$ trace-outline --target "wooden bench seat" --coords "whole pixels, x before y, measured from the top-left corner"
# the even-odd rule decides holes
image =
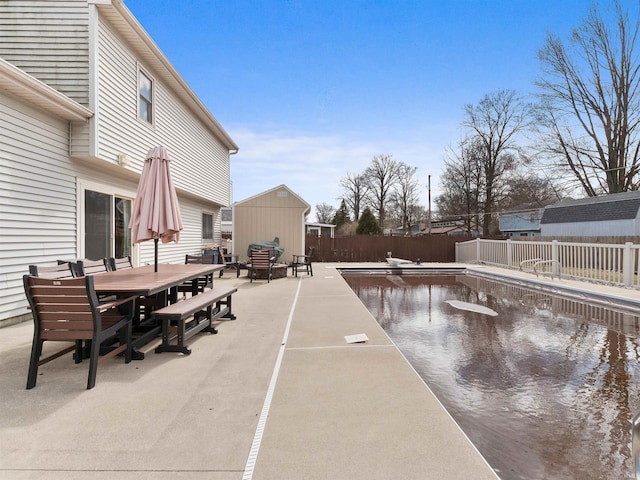
[[[200,331],[206,331],[214,334],[218,332],[211,323],[220,318],[236,319],[231,310],[232,294],[238,291],[236,287],[217,287],[202,293],[198,294],[152,312],[153,317],[162,321],[162,343],[156,348],[155,353],[168,352],[180,352],[187,355],[192,352],[185,344],[186,340]],[[177,334],[172,336],[171,327],[172,323],[177,324]],[[192,316],[193,322],[186,322]],[[175,344],[170,343],[175,338]],[[206,317],[202,321],[201,316]]]

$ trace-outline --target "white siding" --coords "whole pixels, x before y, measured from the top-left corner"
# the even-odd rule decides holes
[[[22,278],[30,263],[54,262],[58,259],[74,257],[76,253],[76,185],[72,165],[67,154],[68,144],[68,123],[54,119],[0,94],[0,123],[2,127],[0,142],[0,249],[0,321],[27,313]]]
[[[114,163],[119,153],[126,153],[132,160],[130,168],[141,172],[144,156],[150,147],[161,144],[167,147],[173,160],[172,173],[176,187],[219,205],[228,205],[230,201],[230,171],[228,150],[205,127],[161,80],[152,69],[145,65],[140,66],[154,79],[155,99],[155,123],[151,125],[137,119],[137,85],[138,63],[135,55],[124,41],[116,36],[104,22],[100,22],[98,66],[98,88],[99,94],[96,115],[98,123],[98,157]]]
[[[0,1],[0,56],[40,80],[84,106],[88,106],[89,64],[88,35],[88,6],[86,0],[44,1],[11,1]]]
[[[155,80],[155,124],[151,126],[137,119],[137,82],[138,58],[129,44],[113,32],[103,20],[99,21],[99,31],[89,35],[89,9],[86,0],[48,1],[12,1],[0,1],[0,56],[81,104],[92,108],[96,116],[88,123],[68,123],[0,92],[0,229],[0,321],[25,317],[27,313],[22,278],[31,263],[46,263],[82,256],[82,189],[94,186],[127,198],[134,197],[145,154],[151,146],[166,145],[173,159],[172,172],[180,203],[184,225],[179,244],[159,244],[159,262],[182,263],[186,253],[199,253],[202,246],[202,211],[214,214],[214,241],[220,243],[220,222],[219,207],[230,203],[230,177],[229,152],[212,131],[180,98],[151,68],[145,69]],[[153,262],[153,240],[138,246],[140,265]],[[96,72],[89,72],[89,38],[97,38],[97,68]],[[117,166],[119,153],[128,154],[132,164],[127,167]],[[93,102],[88,97],[94,87],[98,93]],[[95,127],[97,138],[91,138]]]
[[[541,231],[540,235],[544,237],[573,237],[577,236],[594,237],[602,236],[606,237],[613,236],[640,236],[640,223],[638,219],[633,220],[623,220],[601,221],[570,223],[541,224]]]

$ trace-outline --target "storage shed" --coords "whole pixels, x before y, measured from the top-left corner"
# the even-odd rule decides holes
[[[279,263],[290,263],[294,254],[303,254],[305,250],[305,220],[311,209],[309,204],[283,184],[242,201],[233,204],[233,253],[240,256],[240,261],[248,260],[247,251],[250,244],[279,239],[279,246],[285,249],[279,259]]]
[[[640,236],[640,191],[634,191],[573,200],[566,200],[545,208],[541,221],[541,237],[565,237],[584,236],[588,237],[603,236]]]

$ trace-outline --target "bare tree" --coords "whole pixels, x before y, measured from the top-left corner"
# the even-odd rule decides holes
[[[530,106],[524,102],[516,92],[511,90],[500,90],[494,93],[485,95],[477,105],[466,104],[465,109],[467,118],[462,124],[471,130],[471,134],[481,147],[478,157],[482,164],[484,180],[484,194],[482,228],[484,235],[489,235],[492,216],[499,192],[500,178],[517,166],[519,151],[517,140],[518,134],[523,133],[530,123],[532,111]]]
[[[391,200],[398,212],[400,218],[400,222],[404,231],[411,233],[411,225],[417,220],[418,208],[418,180],[415,175],[417,167],[409,166],[400,161],[398,168],[397,182],[391,194]]]
[[[322,223],[329,224],[332,220],[335,215],[336,211],[334,207],[330,205],[325,203],[315,205],[316,215],[316,219],[318,223]]]
[[[508,192],[504,200],[500,205],[500,210],[511,208],[540,208],[560,201],[564,196],[561,189],[559,189],[552,179],[538,176],[529,172],[512,176],[508,182]]]
[[[369,193],[368,197],[371,205],[378,214],[378,223],[381,229],[385,227],[385,222],[387,203],[392,190],[398,179],[399,165],[401,164],[389,155],[377,155],[372,158],[370,165],[363,174],[369,188]]]
[[[450,147],[447,150],[447,157],[444,162],[445,168],[440,180],[442,193],[435,200],[436,207],[440,218],[463,217],[468,235],[479,226],[479,212],[481,208],[482,201],[481,197],[484,190],[483,170],[481,158],[483,146],[479,142],[466,139],[459,143],[457,151]]]
[[[340,181],[340,185],[343,190],[343,195],[341,199],[345,201],[347,208],[353,213],[354,221],[358,222],[362,208],[368,193],[369,188],[363,174],[355,174],[347,173],[347,176],[342,178]]]
[[[536,83],[542,90],[543,149],[572,176],[589,197],[602,193],[616,193],[640,188],[640,146],[638,131],[640,122],[639,81],[640,60],[636,50],[640,21],[640,16],[632,23],[618,0],[614,0],[615,25],[611,26],[606,24],[597,5],[593,6],[580,26],[572,31],[570,47],[566,47],[557,36],[549,34],[538,56],[542,64],[545,76]]]

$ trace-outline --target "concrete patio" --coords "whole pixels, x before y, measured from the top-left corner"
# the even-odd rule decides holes
[[[319,479],[495,479],[494,473],[343,280],[332,264],[314,264],[314,276],[287,277],[267,283],[228,273],[215,282],[239,285],[233,306],[238,320],[221,322],[218,335],[200,334],[189,341],[193,354],[153,353],[154,343],[145,347],[146,359],[126,365],[120,358],[99,366],[96,387],[86,391],[87,362],[75,366],[69,355],[41,367],[37,387],[26,391],[25,387],[33,325],[29,322],[0,329],[0,478],[15,479]],[[344,335],[365,333],[370,340],[363,344],[347,344]]]

